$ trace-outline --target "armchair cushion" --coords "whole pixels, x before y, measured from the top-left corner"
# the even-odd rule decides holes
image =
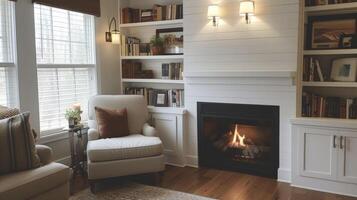
[[[0,199],[27,199],[30,197],[34,197],[38,195],[49,191],[54,188],[66,183],[70,178],[70,170],[67,166],[57,163],[53,162],[49,164],[35,169],[23,171],[15,173],[7,174],[0,177]]]
[[[156,137],[149,137],[138,134],[133,135],[125,136],[126,137],[101,139],[88,142],[87,148],[87,152],[90,162],[98,162],[120,160],[131,159],[149,157],[161,155],[163,151],[162,143],[160,139]]]
[[[100,138],[108,138],[121,137],[129,135],[127,112],[126,108],[118,110],[114,110],[106,109],[98,107],[95,107],[97,123],[99,132]]]
[[[88,130],[88,141],[95,140],[99,139],[99,132],[95,129],[92,128]]]

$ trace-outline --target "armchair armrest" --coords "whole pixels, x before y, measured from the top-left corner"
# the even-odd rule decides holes
[[[156,129],[148,124],[149,123],[145,123],[143,127],[143,135],[146,136],[154,137],[158,137],[158,133]]]
[[[52,161],[52,149],[50,147],[43,145],[36,145],[36,147],[37,153],[40,159],[41,164],[45,165],[51,163]]]
[[[95,129],[92,128],[88,130],[88,141],[90,141],[99,139],[99,132]]]

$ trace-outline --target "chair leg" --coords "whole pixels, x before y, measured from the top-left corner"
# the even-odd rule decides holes
[[[90,191],[94,194],[96,193],[96,183],[94,181],[90,181],[89,183],[90,187]]]

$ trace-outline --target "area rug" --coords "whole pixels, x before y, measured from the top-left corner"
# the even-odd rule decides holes
[[[89,189],[86,189],[76,194],[69,199],[72,200],[211,200],[213,199],[204,197],[176,191],[166,189],[162,188],[133,183],[126,183],[117,187],[103,190],[96,192],[96,194],[91,193]]]

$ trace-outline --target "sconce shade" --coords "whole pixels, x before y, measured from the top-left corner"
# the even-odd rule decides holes
[[[120,44],[120,32],[118,31],[113,31],[111,32],[112,42],[114,44]]]
[[[254,1],[241,1],[240,4],[240,15],[243,16],[248,15],[246,14],[250,15],[254,15],[255,11],[254,5]]]
[[[212,19],[214,17],[220,17],[220,13],[219,6],[215,4],[211,5],[208,6],[208,11],[207,15],[209,19]]]

